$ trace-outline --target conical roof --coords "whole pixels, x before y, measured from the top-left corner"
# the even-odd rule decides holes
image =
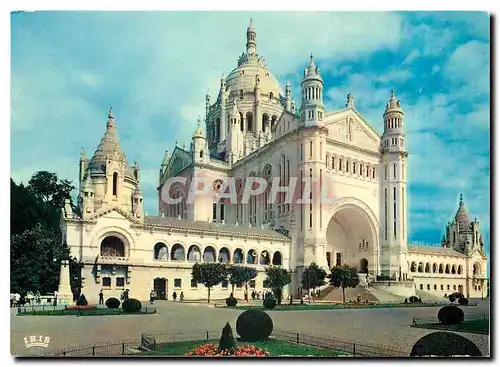
[[[391,94],[389,100],[386,105],[386,108],[385,113],[392,112],[392,111],[403,112],[401,106],[400,102],[395,96],[394,90],[391,90]]]
[[[109,158],[118,161],[125,161],[126,169],[125,175],[128,177],[133,178],[133,173],[131,168],[128,163],[123,150],[119,142],[112,108],[109,108],[108,119],[106,126],[106,131],[92,157],[89,163],[89,169],[91,173],[105,173],[106,159]]]
[[[468,229],[471,223],[467,213],[467,211],[464,203],[462,193],[460,196],[459,207],[457,211],[455,216],[455,220],[459,225],[459,229],[460,231]]]

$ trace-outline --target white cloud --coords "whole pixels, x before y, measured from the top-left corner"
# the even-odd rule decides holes
[[[413,60],[414,60],[420,57],[421,55],[420,51],[416,49],[413,49],[404,60],[403,63],[404,64],[411,64]]]

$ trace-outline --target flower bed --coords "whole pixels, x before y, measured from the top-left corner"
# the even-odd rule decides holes
[[[252,345],[246,345],[240,346],[233,352],[227,350],[219,351],[217,346],[213,344],[204,344],[187,353],[186,352],[186,356],[235,356],[239,357],[256,356],[269,356],[269,352],[267,350],[256,347]]]
[[[76,306],[65,306],[65,309],[68,310],[93,310],[97,308],[97,305],[92,305],[78,306],[74,305]]]

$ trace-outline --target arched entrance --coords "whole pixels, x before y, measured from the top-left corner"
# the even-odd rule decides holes
[[[368,260],[366,258],[362,258],[360,262],[360,266],[359,271],[360,273],[367,274],[368,272]]]
[[[378,269],[376,255],[377,257],[377,238],[374,221],[367,211],[360,206],[353,203],[345,203],[337,207],[327,226],[326,237],[327,242],[326,251],[326,259],[329,259],[332,267],[337,266],[348,265],[358,269],[360,273],[370,274],[374,275]]]
[[[168,298],[168,282],[167,278],[156,278],[154,279],[153,288],[157,294],[157,299],[163,300],[167,300]]]

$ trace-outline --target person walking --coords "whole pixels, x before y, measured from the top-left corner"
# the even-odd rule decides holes
[[[101,289],[98,295],[99,297],[99,303],[100,305],[104,304],[104,301],[103,290]]]
[[[180,296],[180,302],[183,302],[184,298],[184,294],[183,291],[181,291]]]
[[[129,299],[130,293],[129,295],[130,291],[129,289],[126,289],[124,293],[124,301],[126,301]]]
[[[157,295],[155,291],[156,290],[151,290],[150,295],[150,303],[153,304],[155,299],[156,299]]]
[[[244,293],[244,298],[247,303],[248,301],[248,293],[246,290]]]
[[[173,294],[173,298],[174,302],[176,302],[177,296],[177,294],[174,290]]]
[[[120,296],[120,300],[123,301],[124,301],[125,297],[125,290],[122,290]]]

